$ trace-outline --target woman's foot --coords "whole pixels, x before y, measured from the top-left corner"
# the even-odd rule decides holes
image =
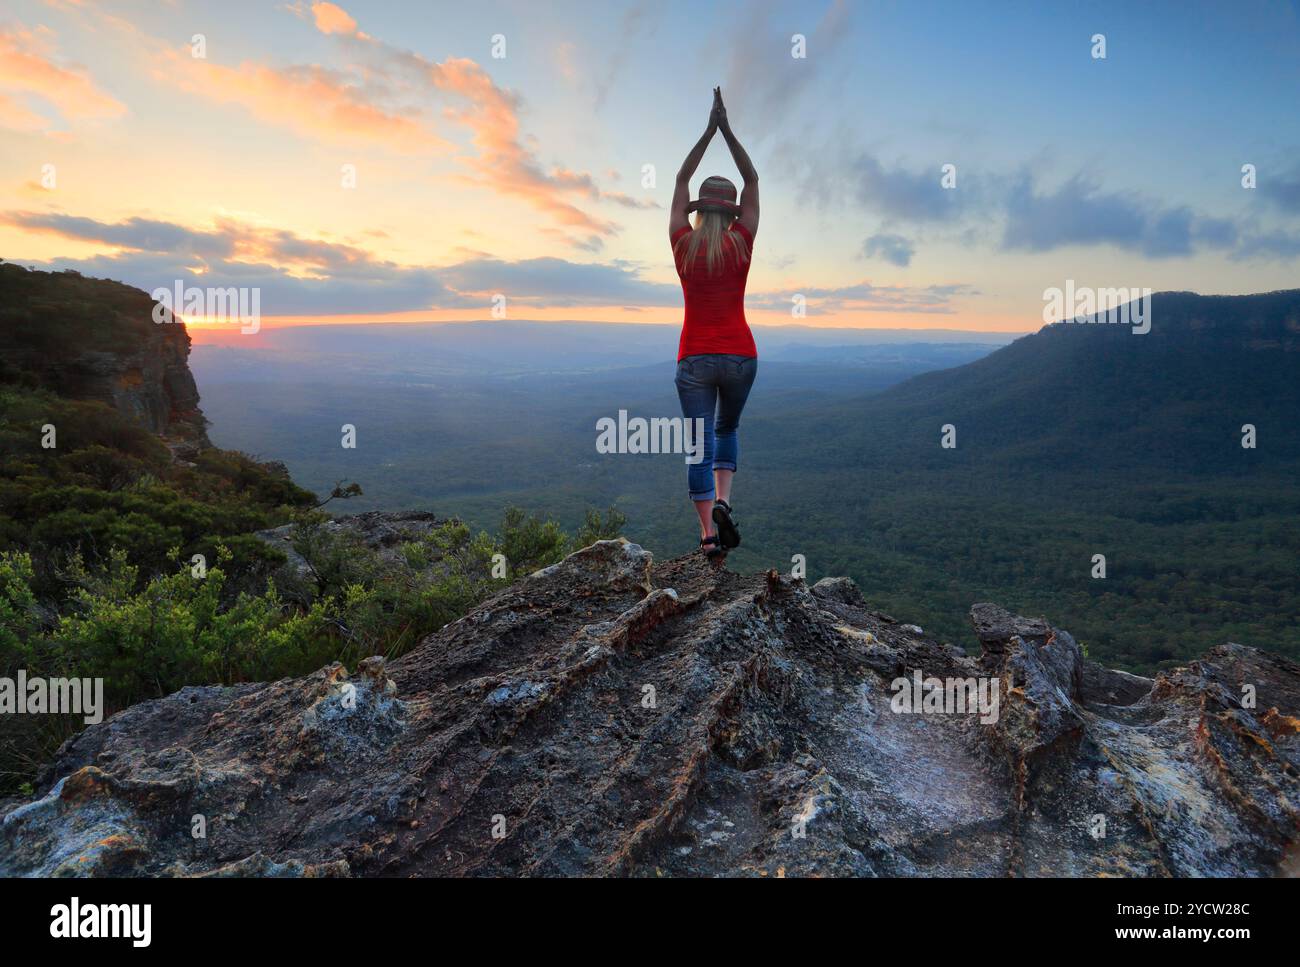
[[[723,548],[729,549],[739,546],[741,539],[732,510],[727,501],[719,499],[716,500],[712,509],[712,518],[716,526],[718,537]]]
[[[704,552],[706,557],[711,560],[725,556],[726,548],[722,547],[717,536],[710,536],[701,539],[700,544],[701,548]]]

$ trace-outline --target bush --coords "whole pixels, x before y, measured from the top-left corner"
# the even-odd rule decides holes
[[[350,666],[368,655],[398,656],[524,574],[558,561],[577,546],[617,534],[622,515],[590,513],[577,538],[571,538],[557,524],[511,508],[504,515],[498,536],[473,532],[462,521],[448,521],[386,555],[371,549],[349,531],[325,526],[329,518],[317,511],[301,513],[291,532],[293,549],[307,562],[307,586],[293,589],[285,567],[285,555],[252,534],[203,544],[206,566],[199,570],[175,538],[205,527],[185,518],[184,507],[155,508],[155,515],[110,513],[115,495],[98,493],[101,506],[77,488],[65,488],[64,499],[93,508],[52,513],[43,524],[52,536],[74,525],[101,536],[107,550],[89,557],[73,549],[61,567],[48,563],[44,578],[27,551],[0,552],[0,667],[11,678],[21,667],[31,676],[103,678],[106,714],[138,701],[162,696],[191,684],[229,684],[305,674],[337,659]],[[17,790],[82,722],[74,718],[41,717],[41,722],[0,723],[0,792]],[[166,566],[151,572],[139,558],[162,560]]]

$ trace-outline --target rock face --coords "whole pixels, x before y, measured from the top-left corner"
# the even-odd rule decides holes
[[[148,430],[163,437],[200,440],[207,446],[205,431],[206,420],[199,407],[199,393],[188,363],[190,337],[182,323],[156,325],[142,348],[127,354],[89,351],[67,361],[67,380],[75,384],[77,398],[96,399],[111,405]]]
[[[5,357],[0,362],[0,372],[15,382],[37,385],[65,398],[105,402],[182,453],[209,445],[197,387],[187,363],[192,340],[183,321],[154,322],[155,301],[143,291],[109,280],[85,278],[75,272],[52,273],[27,270],[0,260],[0,326],[6,333]]]
[[[350,675],[337,665],[301,679],[226,688],[193,688],[125,710],[65,744],[36,797],[0,818],[0,875],[378,875],[1139,876],[1272,875],[1284,866],[1298,827],[1300,665],[1233,644],[1152,681],[1093,667],[1067,632],[981,604],[972,613],[984,651],[973,658],[869,608],[852,582],[833,578],[812,586],[776,574],[741,576],[692,557],[657,564],[635,544],[605,540],[519,582],[390,664],[371,658]],[[918,702],[899,707],[914,684]]]

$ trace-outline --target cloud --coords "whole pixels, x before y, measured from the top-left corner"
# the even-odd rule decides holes
[[[202,229],[154,219],[134,218],[114,223],[60,213],[13,211],[0,213],[0,224],[75,240],[101,243],[121,250],[84,259],[57,258],[41,264],[54,269],[72,268],[87,275],[116,278],[149,291],[181,282],[198,287],[260,287],[262,309],[267,315],[356,314],[441,309],[482,309],[486,312],[495,294],[504,294],[513,304],[531,307],[679,307],[680,286],[645,279],[639,264],[618,260],[601,263],[581,263],[553,257],[508,261],[467,250],[461,261],[441,266],[409,266],[386,261],[357,246],[302,236],[293,232],[225,217]],[[848,286],[807,288],[797,292],[807,300],[810,312],[861,311],[943,314],[955,313],[954,299],[979,293],[964,283],[919,286],[879,286],[863,281]],[[795,291],[752,292],[746,302],[750,308],[788,312]]]
[[[0,216],[0,223],[22,228],[28,231],[84,241],[94,241],[121,248],[222,258],[231,256],[234,250],[233,241],[215,232],[197,232],[172,223],[141,218],[133,218],[117,223],[107,223],[88,218],[55,213],[7,212]]]
[[[599,201],[603,194],[590,174],[557,166],[547,170],[533,151],[522,145],[516,97],[498,88],[476,63],[467,59],[450,59],[428,67],[435,88],[457,92],[465,100],[465,107],[447,113],[469,129],[478,154],[464,160],[471,174],[465,177],[468,182],[520,199],[567,227],[606,237],[617,233],[618,226],[578,208],[567,196],[576,195]]]
[[[191,57],[168,40],[147,35],[129,22],[97,7],[76,7],[100,29],[108,29],[140,50],[141,61],[150,65],[157,81],[215,102],[238,105],[270,125],[327,143],[375,145],[406,154],[453,154],[462,166],[461,183],[524,201],[563,229],[559,242],[586,251],[599,246],[591,240],[608,238],[620,232],[618,223],[590,212],[582,201],[635,209],[660,207],[655,201],[604,189],[590,173],[543,163],[530,139],[523,137],[519,115],[522,100],[512,91],[498,86],[479,64],[468,58],[448,57],[439,63],[366,34],[342,5],[317,0],[308,5],[300,0],[280,7],[338,42],[347,58],[345,66],[336,69],[316,64],[276,66],[250,61],[233,66]],[[470,151],[452,135],[468,132]],[[24,120],[10,109],[14,121]]]
[[[900,235],[879,233],[866,238],[863,245],[863,255],[868,258],[879,258],[896,266],[905,267],[909,266],[916,249],[912,242]]]
[[[257,287],[262,289],[262,309],[269,315],[380,313],[429,309],[489,308],[491,297],[501,292],[516,304],[538,307],[645,305],[678,305],[681,297],[678,285],[649,282],[630,262],[578,263],[552,257],[510,262],[477,254],[447,266],[406,266],[382,259],[357,246],[301,236],[290,231],[220,217],[210,228],[198,229],[158,220],[135,218],[115,223],[59,213],[13,211],[0,213],[0,224],[84,242],[97,242],[121,250],[83,259],[58,258],[42,264],[53,269],[73,268],[84,274],[116,278],[149,291],[175,285]]]
[[[939,170],[916,170],[899,167],[888,168],[875,157],[864,154],[859,156],[850,178],[853,195],[861,205],[885,216],[913,222],[948,219],[962,212],[961,201],[969,197],[956,190],[942,188]]]
[[[1184,204],[1170,204],[1136,191],[1106,189],[1093,177],[1078,171],[1053,188],[1045,188],[1027,169],[1013,173],[983,172],[975,182],[967,172],[956,190],[942,188],[939,169],[926,170],[902,163],[887,164],[872,153],[844,145],[848,137],[842,133],[816,150],[786,142],[771,154],[785,179],[797,183],[799,200],[823,209],[842,208],[846,201],[882,219],[881,232],[864,243],[863,254],[905,267],[916,253],[905,229],[910,226],[936,226],[926,237],[965,247],[986,236],[1004,251],[1045,252],[1067,247],[1108,246],[1154,259],[1188,257],[1199,251],[1219,251],[1235,259],[1248,252],[1278,258],[1292,257],[1288,234],[1255,229],[1252,218],[1214,216]],[[1300,212],[1300,169],[1260,182],[1260,190],[1275,209],[1284,213]],[[906,257],[896,241],[906,240]]]
[[[444,288],[435,270],[378,264],[352,276],[323,278],[293,275],[272,264],[240,262],[212,262],[201,272],[169,255],[148,253],[126,253],[81,259],[56,258],[43,264],[53,270],[72,268],[87,276],[113,278],[151,292],[158,287],[172,289],[178,280],[186,287],[240,287],[260,289],[260,310],[267,315],[377,314],[436,308],[469,308],[484,304],[465,300]]]
[[[462,160],[471,173],[465,180],[479,186],[521,199],[563,225],[605,238],[618,232],[618,225],[586,213],[564,197],[575,194],[594,201],[609,200],[626,207],[656,207],[653,202],[641,202],[621,192],[603,192],[591,174],[557,166],[547,169],[533,151],[523,145],[520,130],[518,95],[498,86],[477,62],[467,58],[450,57],[438,63],[353,29],[344,39],[350,50],[367,58],[369,72],[396,87],[414,88],[422,99],[428,92],[451,96],[454,103],[443,111],[444,117],[467,128],[478,154]],[[573,238],[571,244],[584,246],[587,238]]]
[[[600,191],[600,199],[625,207],[636,209],[658,209],[664,207],[652,199],[637,198],[622,192],[614,191]]]
[[[546,257],[509,262],[490,258],[474,259],[444,268],[443,277],[456,291],[487,296],[498,292],[525,300],[560,307],[587,305],[599,306],[632,303],[661,306],[678,305],[682,299],[678,284],[653,283],[641,278],[637,269],[625,262],[587,264]]]
[[[567,245],[591,250],[593,239],[614,236],[621,226],[578,206],[580,201],[607,202],[626,208],[654,208],[658,204],[620,192],[604,191],[590,173],[543,163],[521,134],[519,95],[497,85],[482,67],[469,58],[450,57],[438,62],[367,35],[341,6],[318,1],[310,7],[315,28],[342,43],[349,60],[347,69],[333,70],[317,65],[273,67],[251,62],[229,67],[169,52],[167,77],[177,76],[185,89],[214,101],[239,104],[263,120],[309,136],[340,143],[375,142],[398,151],[416,153],[434,151],[455,153],[465,171],[457,177],[464,183],[523,201],[566,230],[560,237]],[[441,132],[446,124],[467,131],[474,152],[466,153]],[[289,9],[302,17],[301,6]]]
[[[364,89],[342,73],[311,64],[278,68],[246,62],[235,68],[174,54],[169,59],[181,88],[217,102],[239,104],[263,121],[289,128],[297,133],[335,143],[354,144],[359,140],[378,142],[392,150],[409,153],[450,151],[453,145],[435,133],[420,113],[390,110],[375,103]]]
[[[470,304],[442,284],[434,268],[404,266],[378,258],[358,247],[303,237],[286,230],[252,225],[229,218],[218,219],[210,229],[195,229],[168,222],[139,218],[113,223],[55,213],[7,212],[0,215],[0,223],[79,241],[100,242],[123,251],[81,259],[54,259],[48,264],[55,268],[73,268],[88,275],[109,276],[150,291],[182,281],[189,285],[262,287],[262,307],[267,314],[381,312],[433,307],[458,307]]]
[[[1135,192],[1107,192],[1081,175],[1072,176],[1052,192],[1040,192],[1027,174],[1020,177],[1006,198],[1006,223],[1001,245],[1006,249],[1042,252],[1068,246],[1108,244],[1155,258],[1190,255],[1196,245],[1224,248],[1234,243],[1237,234],[1231,222],[1199,216],[1186,206],[1168,207],[1147,200]]]
[[[980,294],[975,288],[963,283],[939,284],[921,287],[909,286],[877,286],[865,281],[846,286],[804,288],[797,291],[771,291],[753,294],[746,299],[747,306],[772,310],[789,311],[794,296],[799,295],[806,299],[809,313],[848,311],[881,311],[932,314],[950,314],[956,312],[953,299]]]
[[[817,143],[805,137],[786,140],[774,148],[770,155],[780,177],[793,184],[799,201],[825,209],[840,210],[849,202],[888,220],[907,224],[957,222],[960,218],[986,210],[993,199],[990,189],[999,182],[995,176],[963,177],[958,188],[946,189],[941,182],[943,173],[939,162],[922,165],[882,161],[876,154],[854,145],[852,129],[843,126]]]
[[[576,83],[579,78],[579,72],[574,63],[576,48],[575,44],[571,41],[566,40],[559,43],[554,50],[554,61],[557,69],[562,77],[571,84]]]
[[[1300,257],[1300,234],[1279,230],[1249,233],[1243,237],[1231,256],[1234,260],[1243,261],[1249,259],[1273,259],[1288,260]]]
[[[1257,190],[1266,200],[1280,210],[1288,214],[1300,214],[1300,165],[1288,172],[1274,176],[1266,174],[1259,178]]]
[[[88,73],[78,68],[62,66],[54,61],[53,33],[43,26],[31,31],[20,27],[0,27],[0,89],[7,92],[36,96],[50,103],[66,121],[114,119],[127,113],[124,105],[98,87]],[[0,125],[24,131],[32,131],[51,128],[49,122],[8,95],[0,95]]]
[[[347,34],[355,33],[357,29],[357,22],[340,7],[331,2],[315,2],[310,5],[316,28],[326,34],[340,33]]]

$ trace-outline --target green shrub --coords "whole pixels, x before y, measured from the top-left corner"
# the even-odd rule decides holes
[[[578,544],[616,533],[620,515],[591,513],[578,538],[571,538],[555,523],[509,508],[496,537],[451,520],[386,555],[369,548],[349,530],[325,526],[329,518],[317,511],[301,512],[291,532],[291,546],[307,563],[306,585],[293,589],[284,554],[252,534],[188,542],[187,536],[213,526],[212,506],[188,507],[181,498],[144,488],[160,502],[148,516],[129,501],[141,496],[68,487],[45,495],[51,509],[63,502],[80,506],[51,513],[41,523],[45,540],[55,541],[79,527],[101,551],[89,556],[70,549],[60,565],[47,559],[44,577],[26,550],[0,551],[0,667],[10,677],[21,667],[30,675],[103,678],[107,714],[143,699],[159,697],[191,684],[228,684],[305,674],[335,660],[351,665],[373,653],[395,658],[524,574],[557,561]],[[0,725],[0,792],[17,790],[82,722],[67,716]],[[204,553],[205,568],[196,568],[192,553]],[[156,570],[140,560],[163,562]]]

